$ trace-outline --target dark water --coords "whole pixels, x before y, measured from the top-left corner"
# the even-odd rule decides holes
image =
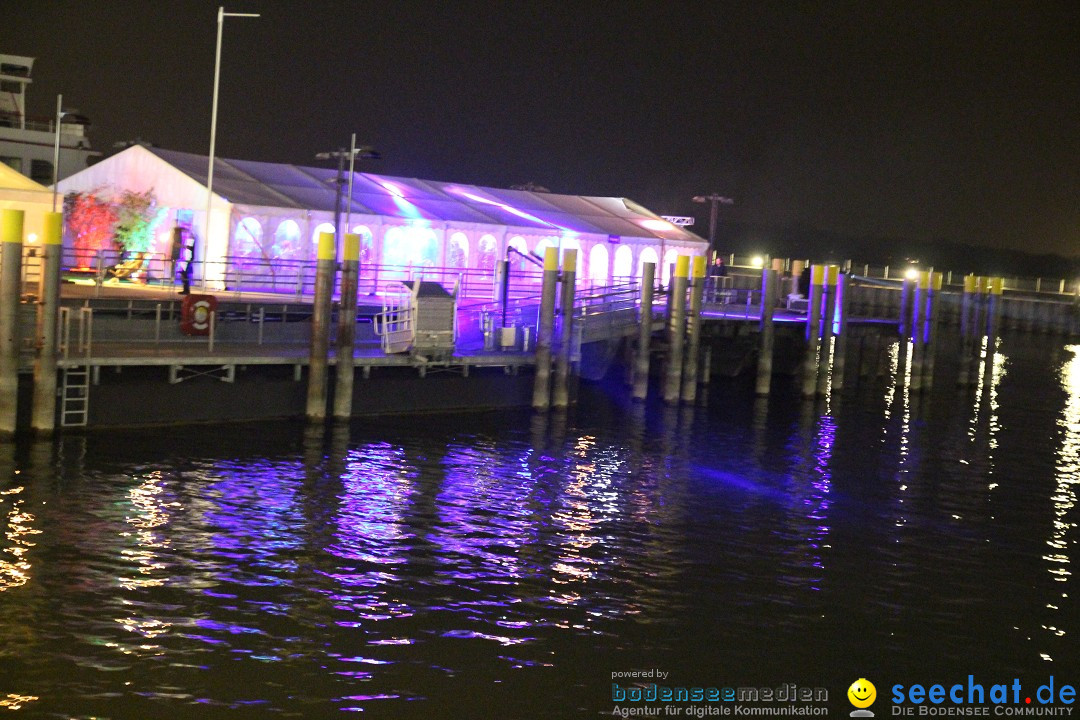
[[[707,408],[634,407],[597,390],[566,418],[533,418],[529,412],[382,420],[316,435],[295,424],[206,427],[88,435],[0,449],[0,704],[26,716],[98,718],[332,717],[359,711],[364,718],[591,717],[610,712],[612,672],[659,667],[672,685],[826,687],[832,716],[846,716],[845,689],[859,676],[877,683],[879,718],[892,683],[956,682],[971,673],[988,685],[1017,678],[1033,688],[1050,676],[1080,685],[1080,610],[1074,586],[1080,480],[1080,346],[1009,342],[979,387],[960,391],[943,382],[929,400],[885,379],[852,389],[841,402],[806,404],[782,386],[768,403],[753,400],[743,384],[713,385]]]

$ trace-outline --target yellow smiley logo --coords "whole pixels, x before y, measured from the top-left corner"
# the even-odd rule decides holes
[[[876,698],[876,689],[874,685],[863,677],[856,681],[848,688],[847,695],[849,700],[854,707],[862,709],[868,707],[873,704]]]

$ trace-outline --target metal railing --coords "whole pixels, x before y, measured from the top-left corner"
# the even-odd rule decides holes
[[[192,292],[204,289],[229,292],[238,300],[249,294],[271,294],[303,299],[313,296],[316,272],[314,261],[227,256],[211,262],[192,262],[191,282]],[[153,287],[180,287],[187,261],[175,261],[161,253],[144,253],[133,257],[115,250],[103,250],[89,253],[65,246],[62,261],[67,279],[96,286],[97,297],[103,296],[109,287],[122,284],[146,285]],[[496,274],[493,268],[473,268],[361,264],[358,285],[361,296],[381,295],[403,280],[421,279],[438,282],[448,289],[460,282],[460,296],[464,298],[497,298]],[[1063,296],[1080,296],[1080,279],[1013,277],[1005,277],[1006,291]],[[768,258],[728,255],[726,268],[728,276],[716,280],[739,288],[758,284],[761,270],[755,259],[770,263]],[[524,298],[538,295],[542,280],[542,271],[515,263],[509,278],[508,293],[511,298]],[[845,262],[852,273],[866,278],[895,282],[900,281],[911,266],[858,264]],[[39,282],[41,263],[39,244],[27,244],[24,249],[22,276],[27,293],[33,293]],[[617,285],[622,278],[596,283],[583,277],[578,283],[579,291]],[[944,281],[947,286],[960,285],[963,274],[946,271]]]

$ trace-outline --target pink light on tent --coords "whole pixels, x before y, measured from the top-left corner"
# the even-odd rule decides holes
[[[494,206],[514,215],[530,221],[544,226],[563,229],[568,229],[555,224],[551,223],[531,214],[504,203],[479,196],[459,188],[450,188],[449,191],[460,195],[468,199],[478,203]]]
[[[400,187],[393,183],[386,181],[381,181],[380,179],[379,184],[392,195],[399,198],[404,198],[405,194]]]
[[[415,205],[405,198],[405,193],[399,186],[391,182],[379,179],[378,184],[390,194],[402,217],[414,219],[423,219],[424,215],[420,208]]]

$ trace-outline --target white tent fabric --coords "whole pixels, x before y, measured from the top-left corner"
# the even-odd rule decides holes
[[[0,162],[0,209],[9,209],[22,210],[24,214],[24,243],[31,247],[37,242],[43,229],[45,213],[52,210],[52,194],[50,190]]]
[[[367,263],[488,270],[512,245],[526,252],[538,252],[546,245],[579,249],[578,269],[597,281],[634,272],[644,257],[670,258],[673,252],[696,255],[706,252],[708,242],[625,198],[577,196],[510,190],[355,172],[353,179],[351,231],[364,235],[362,261]],[[205,221],[207,157],[156,148],[133,146],[59,182],[62,192],[93,191],[116,194],[124,190],[154,191],[160,205],[171,213],[160,226],[158,252],[167,247],[168,232],[174,224],[189,226],[199,240],[197,259],[207,261],[207,279],[222,280],[236,264],[312,260],[316,233],[333,226],[337,169],[216,158],[214,163],[214,203],[208,244],[201,243]]]

